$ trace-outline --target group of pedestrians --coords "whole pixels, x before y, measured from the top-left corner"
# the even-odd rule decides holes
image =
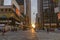
[[[9,29],[3,28],[1,30],[0,28],[0,33],[3,35],[5,35],[5,33],[10,31],[12,32],[19,31],[17,30],[19,29],[15,28],[10,29],[8,28]]]
[[[4,29],[0,29],[0,34],[1,32],[3,36],[7,31],[8,30],[6,30],[3,28]]]
[[[34,28],[36,29],[33,30],[37,31],[42,30],[47,32],[48,34],[50,32],[50,28],[48,27],[44,27],[41,29]]]

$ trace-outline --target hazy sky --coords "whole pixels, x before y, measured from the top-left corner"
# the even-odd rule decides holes
[[[31,19],[32,21],[31,22],[32,24],[36,22],[35,21],[37,10],[37,0],[31,0]]]
[[[37,0],[31,0],[31,1],[32,13],[34,12],[37,13]]]

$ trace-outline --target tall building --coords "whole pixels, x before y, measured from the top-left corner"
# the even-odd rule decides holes
[[[40,27],[44,26],[41,24],[43,23],[42,19],[42,15],[43,9],[42,11],[43,7],[43,0],[37,0],[37,7],[39,19],[40,24],[39,25]]]
[[[38,14],[37,12],[36,17],[35,23],[36,29],[39,29],[39,25],[40,27],[39,22],[39,18],[40,18]]]
[[[20,18],[22,18],[21,21],[23,21],[25,15],[24,12],[24,0],[15,0],[17,1],[20,8],[20,14],[21,14]]]
[[[41,28],[46,27],[52,27],[56,26],[56,24],[57,18],[55,13],[54,12],[54,1],[52,0],[37,0],[38,2],[37,1],[38,5],[38,13],[40,18],[39,19],[40,24],[39,24]]]
[[[20,19],[21,17],[20,21],[21,20],[20,24],[20,28],[24,29],[25,27],[26,29],[26,17],[25,6],[26,6],[25,3],[26,3],[25,0],[16,0],[18,3],[20,7],[20,15],[21,13]]]
[[[18,1],[19,4],[20,5],[20,11],[22,15],[25,15],[25,17],[24,17],[25,18],[25,24],[27,27],[31,25],[31,0],[15,0]],[[24,19],[23,19],[24,20]]]
[[[58,3],[59,11],[60,13],[60,0],[58,0]]]
[[[27,26],[31,26],[31,0],[25,0],[26,5],[25,3],[26,7],[25,5],[26,8],[26,12],[25,10],[26,14],[26,22]]]
[[[58,11],[56,12],[57,16],[57,25],[59,29],[60,27],[60,0],[57,0],[57,5]]]
[[[20,18],[19,17],[20,17],[20,8],[16,0],[10,0],[11,1],[11,4],[10,3],[9,4],[4,4],[4,2],[6,2],[6,0],[0,0],[0,24],[4,24],[5,27],[7,25],[16,27],[15,26],[19,26],[20,23]],[[9,1],[9,0],[8,1]],[[9,5],[10,4],[10,5]]]

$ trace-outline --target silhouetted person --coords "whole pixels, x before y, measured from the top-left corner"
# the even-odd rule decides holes
[[[49,28],[47,26],[47,31],[49,34]]]
[[[43,30],[46,30],[44,28],[43,26]]]
[[[4,35],[6,31],[5,30],[4,28],[2,31],[2,35]]]

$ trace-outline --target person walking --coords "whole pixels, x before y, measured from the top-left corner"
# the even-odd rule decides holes
[[[6,34],[4,33],[6,32],[4,26],[2,30],[2,35]]]
[[[49,27],[47,27],[47,33],[49,33]]]

